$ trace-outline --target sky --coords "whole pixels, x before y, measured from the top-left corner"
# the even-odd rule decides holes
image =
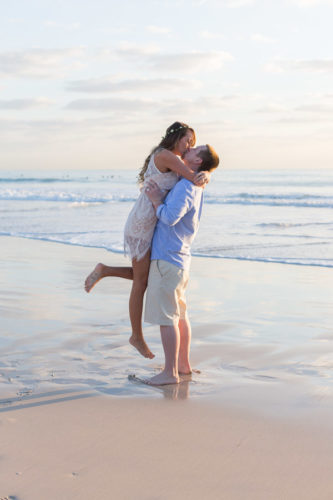
[[[13,0],[2,3],[0,25],[0,170],[45,169],[139,169],[152,148],[158,144],[167,127],[177,119],[187,123],[196,130],[198,144],[209,143],[217,150],[226,169],[309,169],[333,168],[333,0],[93,0]]]

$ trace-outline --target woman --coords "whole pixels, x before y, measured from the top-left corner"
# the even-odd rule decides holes
[[[132,267],[112,267],[99,263],[85,281],[85,289],[88,293],[101,278],[112,276],[133,280],[132,288],[129,301],[129,312],[132,329],[132,334],[129,341],[143,356],[151,359],[155,356],[148,347],[143,337],[142,320],[143,298],[147,285],[150,263],[150,248],[155,226],[157,221],[154,208],[144,192],[144,184],[147,179],[153,179],[166,194],[178,182],[178,176],[182,176],[198,185],[202,186],[209,181],[210,175],[206,172],[201,172],[197,174],[186,166],[180,159],[188,149],[195,144],[195,131],[183,122],[174,122],[167,130],[159,145],[155,147],[145,161],[138,177],[140,183],[141,193],[130,213],[125,226],[124,237],[124,246],[125,252],[132,260]]]

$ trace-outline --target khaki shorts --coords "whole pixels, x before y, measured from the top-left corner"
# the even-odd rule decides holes
[[[164,260],[152,260],[150,266],[147,291],[146,295],[145,312],[144,322],[160,325],[172,325],[180,319],[185,319],[186,315],[186,307],[185,290],[187,286],[189,275],[187,271],[179,267]]]

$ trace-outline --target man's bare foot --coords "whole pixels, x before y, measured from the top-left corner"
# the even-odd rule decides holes
[[[104,265],[100,263],[99,263],[89,275],[86,279],[85,281],[85,285],[84,286],[87,293],[89,293],[92,288],[96,285],[99,280],[103,278],[103,271]]]
[[[156,356],[151,352],[146,343],[143,339],[139,339],[135,337],[132,335],[129,340],[129,343],[138,350],[139,353],[146,358],[152,359]]]
[[[156,385],[156,386],[160,385],[164,385],[179,384],[180,380],[178,376],[175,376],[167,374],[164,371],[149,379],[145,379],[145,383],[149,385]]]
[[[192,381],[192,372],[190,373],[179,373],[178,371],[179,377],[181,382],[188,382]]]

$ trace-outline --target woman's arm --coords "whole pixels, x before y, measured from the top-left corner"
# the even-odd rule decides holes
[[[178,174],[197,185],[202,186],[208,182],[209,182],[210,176],[211,175],[207,176],[205,172],[201,172],[197,173],[184,164],[175,154],[168,150],[165,149],[156,154],[154,159],[156,167],[162,172],[165,173],[170,170]]]

